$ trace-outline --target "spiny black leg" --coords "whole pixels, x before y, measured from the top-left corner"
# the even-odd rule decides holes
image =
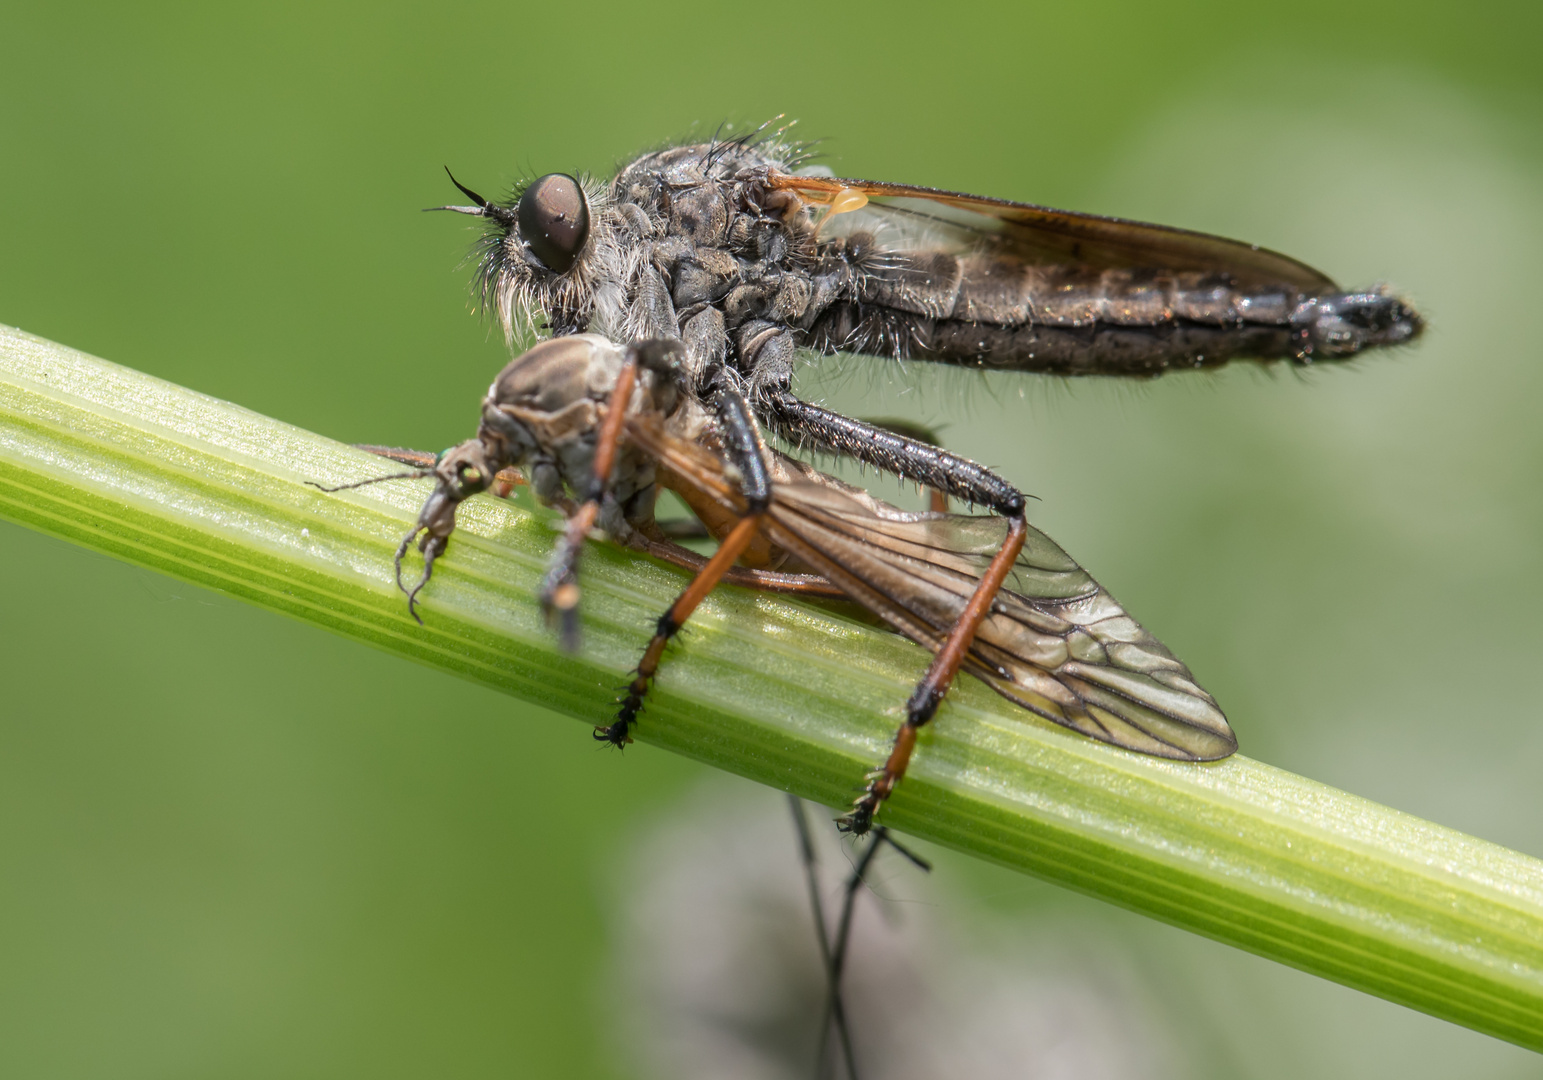
[[[936,447],[943,447],[941,435],[935,430],[927,426],[908,420],[897,418],[878,418],[868,417],[859,421],[917,442]],[[929,508],[932,512],[945,513],[949,511],[948,495],[937,488],[928,488]]]
[[[760,401],[763,418],[779,434],[791,442],[853,458],[973,504],[983,505],[1006,517],[1022,517],[1027,497],[988,468],[941,448],[867,422],[856,420],[805,402],[784,391],[775,391]]]
[[[864,417],[859,421],[921,443],[941,448],[943,444],[940,434],[934,429],[922,424],[901,418]]]
[[[740,473],[740,490],[746,500],[748,513],[755,514],[763,512],[771,501],[771,482],[764,441],[747,400],[739,390],[723,379],[711,392],[711,403],[717,416],[725,455]]]
[[[630,729],[642,710],[646,695],[659,666],[665,648],[681,627],[674,616],[679,601],[657,621],[655,633],[648,644],[620,705],[616,718],[609,726],[595,728],[594,739],[619,747],[631,742]]]

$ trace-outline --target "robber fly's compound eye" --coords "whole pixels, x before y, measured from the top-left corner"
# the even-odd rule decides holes
[[[589,223],[588,207],[583,191],[577,180],[565,174],[553,173],[538,178],[527,187],[518,204],[517,221],[520,236],[543,265],[559,274],[572,268],[587,238]]]

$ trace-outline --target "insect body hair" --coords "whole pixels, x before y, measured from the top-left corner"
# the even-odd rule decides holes
[[[472,287],[480,310],[494,314],[508,343],[547,336],[581,332],[607,307],[619,307],[618,282],[625,279],[627,255],[617,237],[618,219],[606,186],[588,176],[578,178],[590,215],[590,235],[573,267],[563,274],[547,269],[525,250],[516,230],[491,218],[474,252],[480,265]],[[499,204],[508,208],[517,207],[530,179],[517,184],[507,200]]]

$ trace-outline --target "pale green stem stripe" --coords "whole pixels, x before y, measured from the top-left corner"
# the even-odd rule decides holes
[[[1244,758],[1191,766],[1129,754],[1043,724],[966,678],[923,736],[910,773],[882,817],[891,825],[1513,1042],[1543,1050],[1543,863]],[[427,491],[422,483],[403,482],[326,495],[302,482],[340,483],[380,474],[381,460],[305,431],[7,328],[0,328],[0,514],[40,530],[214,588],[501,689],[593,724],[609,721],[617,691],[654,621],[684,582],[681,572],[604,544],[589,545],[583,570],[585,651],[577,659],[557,652],[531,597],[554,536],[549,522],[488,497],[463,506],[459,531],[426,596],[424,628],[414,625],[393,582],[390,557]],[[723,588],[704,604],[685,643],[670,656],[638,733],[641,739],[833,807],[845,805],[867,770],[881,760],[925,657],[912,645],[875,628],[776,597]]]

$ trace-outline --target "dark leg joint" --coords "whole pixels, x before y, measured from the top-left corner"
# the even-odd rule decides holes
[[[766,462],[766,451],[759,428],[744,396],[732,385],[721,382],[713,391],[711,402],[718,419],[725,455],[740,473],[740,490],[746,501],[746,517],[764,513],[770,505],[771,481]]]
[[[925,681],[914,690],[907,704],[907,724],[913,727],[919,727],[927,723],[932,719],[941,703],[944,694],[935,686]]]
[[[868,832],[879,808],[890,795],[905,773],[916,744],[918,727],[908,720],[897,732],[892,750],[884,765],[871,779],[864,793],[857,799],[848,815],[837,822],[839,830],[861,836]]]
[[[683,342],[671,339],[651,339],[634,344],[631,348],[639,366],[654,373],[667,376],[673,380],[680,376],[685,349]]]
[[[609,726],[597,726],[592,734],[595,741],[606,743],[619,749],[632,742],[630,735],[630,729],[641,709],[643,694],[629,687],[628,694],[619,711],[616,719]]]

